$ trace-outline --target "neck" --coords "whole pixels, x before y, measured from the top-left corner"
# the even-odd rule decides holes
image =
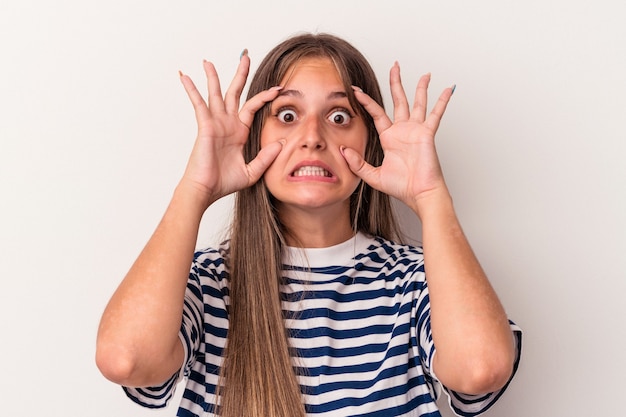
[[[344,207],[340,210],[332,209],[320,209],[314,210],[306,209],[290,206],[279,206],[279,215],[281,222],[285,228],[285,237],[286,241],[289,246],[309,248],[316,248],[329,247],[344,242],[352,237],[355,234],[350,221],[349,206]]]

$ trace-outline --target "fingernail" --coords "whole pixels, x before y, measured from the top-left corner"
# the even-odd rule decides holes
[[[243,50],[240,55],[240,60],[245,56],[249,55],[248,54],[248,50],[247,48]]]
[[[455,83],[452,87],[452,90],[451,95],[454,94],[454,93],[456,89],[456,85]]]
[[[281,85],[277,86],[274,86],[269,89],[269,90],[274,91],[279,91],[283,89],[283,86],[279,86]]]
[[[352,87],[355,92],[358,92],[363,93],[363,91],[360,87],[356,86],[353,85]]]
[[[344,145],[341,145],[339,149],[341,154],[344,156],[345,156],[345,153],[344,152],[346,148]]]
[[[179,70],[178,73],[179,73],[179,77],[183,77],[184,74],[183,74],[181,70]]]

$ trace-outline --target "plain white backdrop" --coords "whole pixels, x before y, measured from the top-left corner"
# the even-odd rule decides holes
[[[178,69],[190,74],[204,89],[202,58],[214,61],[225,85],[229,83],[242,49],[248,47],[254,67],[270,48],[286,37],[300,31],[331,32],[352,41],[371,61],[386,93],[388,68],[398,59],[410,97],[420,73],[433,72],[431,98],[453,83],[458,86],[438,135],[438,151],[465,230],[509,313],[525,331],[522,365],[508,391],[486,416],[526,417],[618,415],[625,385],[626,247],[626,82],[626,31],[623,2],[606,0],[502,1],[249,1],[245,2],[138,0],[82,1],[3,0],[0,6],[0,376],[0,416],[174,417],[178,400],[162,411],[143,410],[126,399],[120,388],[101,377],[94,363],[94,344],[99,317],[107,301],[158,222],[185,165],[196,133],[192,109],[178,78]],[[206,214],[199,246],[219,241],[232,203],[226,198]],[[400,206],[405,226],[419,240],[419,224]]]

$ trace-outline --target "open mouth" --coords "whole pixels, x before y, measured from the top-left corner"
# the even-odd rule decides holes
[[[333,177],[332,173],[325,169],[321,167],[317,166],[302,166],[293,172],[292,175],[294,177]]]

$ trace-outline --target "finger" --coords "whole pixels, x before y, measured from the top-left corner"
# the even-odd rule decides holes
[[[344,147],[342,146],[340,149],[343,156],[352,172],[371,186],[376,189],[380,189],[379,169],[367,163],[363,157],[356,151],[350,148]]]
[[[408,120],[410,114],[408,102],[404,89],[401,82],[400,69],[398,62],[395,62],[390,71],[390,86],[393,104],[394,106],[394,121],[404,120]]]
[[[243,105],[241,110],[239,113],[239,118],[241,122],[250,127],[257,111],[261,109],[266,103],[270,102],[276,98],[283,87],[281,86],[276,86],[261,92],[252,97]]]
[[[419,122],[424,122],[426,118],[428,85],[429,85],[431,77],[431,73],[427,73],[421,77],[416,88],[413,110],[411,114],[411,118]]]
[[[249,185],[251,185],[257,182],[283,149],[284,141],[276,141],[278,142],[271,143],[261,149],[257,155],[247,166],[248,171]]]
[[[240,99],[242,92],[248,77],[250,64],[250,60],[247,54],[247,49],[244,49],[235,75],[224,97],[225,108],[227,112],[235,114],[239,111]]]
[[[452,86],[454,87],[447,88],[443,91],[428,117],[426,121],[426,125],[434,131],[438,129],[441,119],[442,119],[448,104],[456,87],[457,86]]]
[[[204,99],[199,92],[190,77],[179,71],[180,79],[187,94],[194,108],[196,118],[198,125],[206,117],[207,109],[207,105]]]
[[[204,70],[207,78],[208,88],[208,106],[210,111],[225,112],[224,105],[219,78],[216,70],[214,66],[211,62],[204,60],[203,63]]]
[[[392,124],[384,109],[374,100],[368,95],[362,91],[359,87],[353,86],[353,89],[355,93],[355,96],[359,102],[371,116],[374,122],[376,128],[379,134],[389,128]]]

